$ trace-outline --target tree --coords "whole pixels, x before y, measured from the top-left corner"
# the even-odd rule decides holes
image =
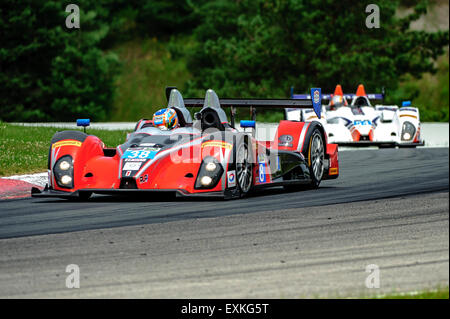
[[[139,9],[136,18],[136,22],[141,34],[153,36],[166,37],[176,34],[192,32],[192,29],[196,26],[197,22],[194,18],[193,14],[193,5],[190,0],[174,0],[170,1],[152,0],[141,0],[138,5]]]
[[[104,119],[111,104],[114,86],[114,77],[118,64],[117,56],[110,54],[106,54],[99,49],[99,43],[108,34],[109,28],[101,19],[102,9],[94,0],[79,1],[81,24],[81,29],[68,29],[65,25],[66,15],[65,4],[59,1],[29,0],[22,1],[4,0],[0,9],[0,80],[0,120],[28,121],[71,120],[77,117],[90,117],[94,120]]]
[[[243,0],[237,1],[215,0],[204,4],[198,11],[203,22],[194,30],[198,43],[188,55],[189,68],[194,75],[188,86],[190,95],[199,94],[199,89],[214,88],[221,96],[287,97],[291,84],[295,87],[297,92],[307,92],[310,87],[322,87],[324,91],[331,91],[338,82],[349,92],[354,91],[359,83],[363,83],[371,91],[380,90],[383,86],[392,90],[396,88],[401,77],[407,73],[417,77],[424,72],[434,72],[433,60],[443,53],[443,47],[449,43],[449,32],[409,31],[409,24],[426,12],[426,2],[419,2],[411,15],[400,19],[395,14],[398,2],[387,0],[376,1],[380,11],[380,28],[367,29],[365,22],[368,14],[365,10],[367,3],[347,0],[341,1],[324,0],[316,1],[288,0]]]

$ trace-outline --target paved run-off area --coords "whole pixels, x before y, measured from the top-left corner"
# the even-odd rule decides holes
[[[190,298],[250,298],[357,297],[396,292],[407,292],[449,285],[449,216],[448,193],[435,193],[425,195],[313,207],[262,212],[255,214],[244,214],[124,227],[0,240],[0,297],[63,297]],[[66,267],[69,263],[80,266],[80,289],[66,289]],[[366,289],[366,266],[370,264],[377,264],[380,270],[380,289]]]
[[[276,189],[241,200],[228,201],[179,200],[170,202],[159,199],[141,200],[123,200],[101,196],[88,202],[71,202],[49,199],[0,200],[0,297],[90,297],[221,298],[258,297],[288,298],[307,297],[360,297],[366,295],[413,291],[448,286],[449,270],[449,203],[448,148],[373,150],[340,153],[341,175],[337,180],[324,182],[318,190],[288,193]],[[66,267],[69,263],[80,266],[80,289],[66,289]],[[374,263],[380,268],[380,289],[365,288],[366,267]]]

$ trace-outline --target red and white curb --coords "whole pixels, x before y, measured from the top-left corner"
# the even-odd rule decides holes
[[[17,175],[5,177],[0,177],[0,200],[7,199],[13,199],[31,197],[31,188],[36,187],[43,190],[48,179],[48,175],[46,171],[45,173],[30,174],[22,175]]]

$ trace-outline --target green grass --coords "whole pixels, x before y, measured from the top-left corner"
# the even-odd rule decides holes
[[[167,103],[164,90],[165,86],[176,86],[182,91],[186,82],[190,77],[185,60],[181,57],[173,58],[170,52],[169,47],[174,45],[178,46],[189,45],[189,39],[175,39],[170,42],[160,42],[155,38],[151,39],[138,39],[122,44],[113,50],[120,58],[123,63],[121,73],[118,78],[116,85],[117,85],[110,121],[136,121],[142,118],[151,118],[154,112],[161,108],[166,107]]]
[[[29,127],[12,125],[0,122],[0,176],[5,176],[46,171],[47,167],[47,160],[50,143],[53,134],[64,129],[59,128],[39,127]],[[127,131],[112,131],[88,129],[86,133],[98,136],[108,147],[115,147],[125,141]]]
[[[375,299],[449,299],[449,288],[447,287],[445,288],[440,288],[436,290],[430,291],[423,291],[418,293],[410,294],[396,294],[386,295]]]

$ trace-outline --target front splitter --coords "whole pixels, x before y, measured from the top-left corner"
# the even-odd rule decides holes
[[[172,195],[179,198],[180,197],[187,198],[191,197],[214,198],[229,199],[235,197],[231,190],[210,192],[206,192],[190,193],[180,189],[82,189],[72,192],[68,192],[50,189],[48,185],[42,191],[34,187],[31,190],[31,196],[38,198],[48,198],[79,199],[87,198],[91,194],[109,195],[132,196],[141,196],[146,194],[160,197],[162,195]]]

